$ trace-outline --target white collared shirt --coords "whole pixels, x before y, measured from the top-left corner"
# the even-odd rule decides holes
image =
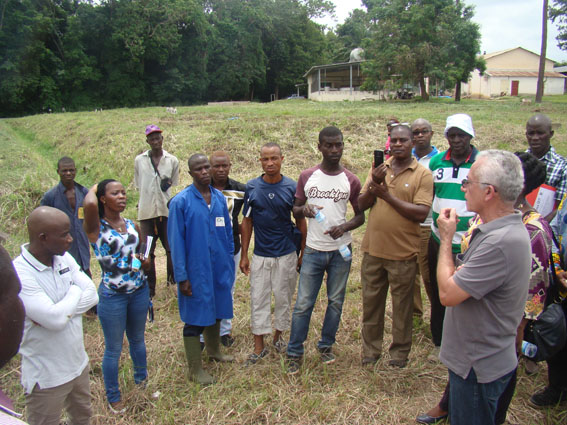
[[[26,312],[23,340],[19,351],[22,356],[22,372],[21,383],[27,393],[31,393],[37,383],[41,389],[55,387],[66,383],[79,376],[87,365],[88,357],[84,348],[82,322],[82,314],[98,303],[98,296],[95,285],[89,277],[81,271],[79,265],[69,253],[53,257],[53,266],[49,267],[38,261],[27,249],[28,244],[21,246],[21,254],[13,262],[22,286],[20,297],[24,304]]]
[[[152,164],[152,160],[149,155],[151,149],[135,157],[134,183],[135,187],[139,190],[140,194],[138,206],[138,220],[144,220],[159,217],[168,217],[169,213],[167,203],[171,196],[171,187],[165,192],[161,191],[160,183],[163,178],[169,178],[172,182],[172,186],[176,186],[179,181],[179,162],[176,157],[163,150],[163,155],[160,159],[157,169],[159,172],[159,176],[156,172]]]

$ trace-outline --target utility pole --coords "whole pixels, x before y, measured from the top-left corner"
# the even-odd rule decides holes
[[[544,89],[544,81],[545,65],[546,57],[547,35],[548,4],[548,0],[543,0],[542,27],[542,33],[541,46],[539,66],[538,74],[537,89],[535,101],[537,103],[541,103],[543,95]]]

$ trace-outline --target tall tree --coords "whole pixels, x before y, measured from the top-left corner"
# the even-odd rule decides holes
[[[300,2],[292,0],[262,0],[269,19],[267,29],[263,37],[264,51],[268,60],[267,67],[267,95],[274,94],[278,100],[281,92],[285,95],[295,92],[295,84],[304,82],[302,76],[313,64],[320,63],[327,53],[325,36],[321,27],[310,19],[310,11]]]
[[[267,25],[268,18],[261,6],[261,1],[255,0],[208,0],[208,17],[211,27],[211,42],[209,52],[208,70],[210,77],[208,94],[211,100],[252,100],[255,95],[255,91],[264,87],[266,83],[266,68],[267,60],[263,47],[262,37]]]
[[[385,82],[395,76],[402,82],[417,81],[420,86],[422,98],[428,101],[429,95],[426,90],[425,77],[445,78],[453,81],[467,77],[476,65],[476,56],[479,50],[480,33],[477,25],[470,20],[473,15],[472,8],[465,7],[450,0],[363,0],[363,4],[367,7],[370,19],[372,36],[366,43],[366,58],[371,60],[364,68],[369,76],[365,86],[374,89],[381,88]]]
[[[559,30],[559,34],[556,38],[559,48],[563,50],[567,50],[567,0],[553,0],[553,5],[549,9],[549,16],[552,21],[556,24]]]
[[[355,48],[362,46],[364,41],[370,36],[370,24],[367,13],[361,9],[354,9],[345,20],[343,24],[337,26],[336,35],[337,33],[337,42],[335,48],[335,54],[333,58],[334,62],[347,62],[349,59],[350,52]]]
[[[541,103],[544,91],[544,78],[546,57],[547,37],[548,4],[548,0],[543,0],[542,23],[542,35],[540,55],[539,63],[538,76],[536,95],[535,102],[537,103]]]

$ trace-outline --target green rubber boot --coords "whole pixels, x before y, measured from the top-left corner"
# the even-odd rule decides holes
[[[205,345],[209,358],[221,362],[230,362],[234,361],[234,357],[230,355],[226,355],[221,353],[220,348],[220,321],[217,320],[215,324],[211,326],[204,328],[203,334],[205,342]]]
[[[214,378],[205,371],[202,367],[201,351],[199,337],[195,336],[196,337],[183,337],[184,342],[185,352],[189,370],[189,379],[202,385],[209,385],[214,383]]]

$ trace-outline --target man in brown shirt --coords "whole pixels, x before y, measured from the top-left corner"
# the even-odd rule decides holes
[[[392,327],[393,341],[390,347],[390,366],[405,367],[411,347],[413,295],[414,284],[417,267],[417,257],[420,247],[420,223],[426,219],[433,199],[433,181],[431,173],[417,162],[412,155],[412,131],[407,125],[399,125],[394,127],[391,133],[391,157],[383,164],[371,169],[359,197],[359,206],[361,210],[370,209],[366,231],[362,243],[363,259],[361,269],[363,300],[362,336],[363,340],[363,364],[370,365],[376,363],[381,356],[384,325],[385,308],[388,287],[391,287],[393,310]]]

